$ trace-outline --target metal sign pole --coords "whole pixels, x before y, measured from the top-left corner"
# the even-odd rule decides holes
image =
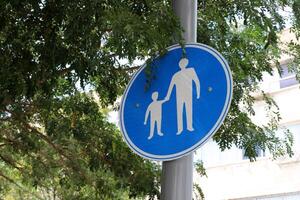
[[[175,160],[163,162],[162,174],[161,199],[164,200],[192,200],[193,178],[193,153]],[[186,43],[192,43],[196,42],[197,32],[196,33],[197,25],[197,0],[173,0],[173,7],[175,14],[179,17],[181,25],[184,30],[183,37]]]

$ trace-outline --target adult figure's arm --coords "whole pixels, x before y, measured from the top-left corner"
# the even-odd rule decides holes
[[[165,100],[169,100],[171,95],[172,90],[175,84],[174,76],[173,76],[170,84],[168,89],[167,94],[165,98]]]
[[[192,79],[195,83],[196,87],[197,99],[201,98],[200,97],[200,82],[196,73],[194,69],[192,69]]]
[[[145,116],[144,125],[148,124],[147,123],[147,121],[149,114],[150,110],[150,106],[148,106]]]

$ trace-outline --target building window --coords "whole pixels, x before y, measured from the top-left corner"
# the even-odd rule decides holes
[[[288,66],[288,64],[283,64],[285,65],[281,65],[281,75],[280,84],[280,88],[285,88],[290,86],[295,85],[299,83],[296,78],[295,73],[289,71]]]
[[[258,146],[256,146],[255,149],[256,154],[257,156],[256,155],[257,159],[259,157],[265,157],[266,155],[265,156],[265,151],[263,150]],[[242,152],[243,156],[243,160],[249,159],[249,157],[245,155],[245,151],[244,148]]]

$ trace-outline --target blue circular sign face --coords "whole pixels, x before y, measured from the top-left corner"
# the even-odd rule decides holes
[[[184,59],[182,56],[183,49],[178,45],[170,46],[166,55],[153,60],[150,71],[145,65],[133,76],[125,92],[121,103],[120,118],[121,129],[126,142],[133,151],[143,157],[154,160],[170,160],[178,158],[187,154],[199,147],[210,137],[216,132],[222,123],[228,111],[232,95],[232,79],[230,70],[226,61],[216,50],[208,46],[196,43],[184,45],[186,53]],[[149,81],[149,75],[155,77]],[[147,83],[149,87],[146,90]]]

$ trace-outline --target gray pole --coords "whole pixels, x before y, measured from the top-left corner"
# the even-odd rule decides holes
[[[192,200],[193,178],[193,153],[190,154],[179,159],[171,161],[167,161],[163,162],[162,173],[161,200]],[[175,14],[179,17],[181,25],[184,30],[183,38],[186,43],[191,43],[196,42],[197,32],[196,34],[197,22],[197,0],[173,0],[173,7]]]

